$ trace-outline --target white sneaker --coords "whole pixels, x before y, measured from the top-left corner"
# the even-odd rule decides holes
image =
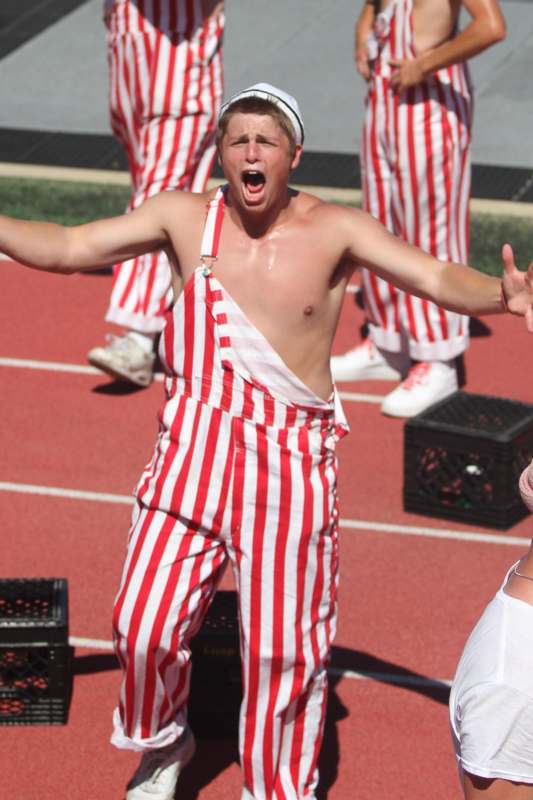
[[[454,393],[458,388],[457,373],[453,362],[434,361],[436,362],[418,362],[410,370],[406,378],[399,386],[386,396],[381,406],[382,413],[394,417],[413,417],[438,401]]]
[[[178,779],[181,772],[194,755],[195,749],[195,741],[191,731],[187,729],[179,739],[166,747],[155,750],[144,752],[139,765],[127,787],[126,800],[174,800],[175,791]]]
[[[402,379],[409,369],[410,359],[406,353],[393,353],[379,349],[368,336],[361,344],[339,356],[333,356],[330,361],[331,372],[334,382],[361,380],[386,380],[397,381]]]
[[[109,334],[108,337],[109,345],[92,348],[88,354],[89,363],[116,379],[132,383],[139,386],[146,387],[152,382],[154,370],[155,356],[154,352],[147,352],[136,342],[126,334],[120,337]]]

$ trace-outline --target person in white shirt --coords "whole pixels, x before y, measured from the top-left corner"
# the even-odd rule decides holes
[[[486,608],[467,641],[456,671],[450,694],[450,722],[458,766],[466,800],[533,800],[533,540],[528,553],[510,568],[501,587]],[[519,486],[522,498],[529,510],[533,513],[533,461],[522,473]]]

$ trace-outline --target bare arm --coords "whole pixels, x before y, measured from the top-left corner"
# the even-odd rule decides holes
[[[502,254],[504,272],[502,280],[484,274],[463,264],[440,261],[427,253],[400,240],[385,229],[378,221],[361,211],[342,210],[344,217],[343,224],[344,234],[347,238],[346,256],[368,268],[378,275],[399,287],[416,295],[433,301],[443,307],[455,312],[473,315],[509,312],[526,318],[527,327],[533,333],[533,262],[525,273],[515,267],[511,246],[505,244]]]
[[[390,64],[395,68],[391,78],[391,85],[396,89],[404,89],[417,84],[439,69],[458,63],[464,62],[480,53],[492,45],[504,39],[506,32],[505,21],[497,0],[461,0],[471,17],[469,24],[456,36],[429,50],[420,54],[416,58],[405,60],[391,59]]]
[[[367,44],[367,38],[372,28],[375,17],[375,4],[374,0],[366,0],[355,25],[355,36],[354,57],[358,72],[365,80],[369,80],[370,76],[370,69],[368,61]]]
[[[126,215],[72,227],[67,227],[51,223],[26,221],[0,216],[0,249],[14,260],[32,268],[67,274],[103,266],[168,246],[168,237],[161,221],[164,217],[164,209],[167,198],[160,195],[149,200],[138,209]]]

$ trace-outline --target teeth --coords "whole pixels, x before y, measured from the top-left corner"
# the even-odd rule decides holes
[[[256,187],[265,182],[265,177],[263,172],[258,170],[244,170],[243,173],[243,179],[246,184]]]

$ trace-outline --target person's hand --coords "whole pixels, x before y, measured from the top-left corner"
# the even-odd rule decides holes
[[[516,315],[524,316],[528,331],[533,333],[533,261],[526,272],[518,270],[515,264],[512,247],[508,244],[504,244],[502,251],[502,257],[504,269],[502,281],[503,302],[509,312]]]
[[[392,68],[390,83],[393,90],[400,91],[416,85],[423,81],[425,77],[424,72],[417,58],[404,60],[398,59],[390,59],[389,64]]]
[[[110,24],[113,4],[113,0],[104,0],[104,5],[102,13],[102,18],[105,25],[109,30]]]
[[[367,52],[366,47],[356,46],[355,53],[355,60],[356,66],[358,73],[362,76],[364,80],[369,81],[371,72],[370,70],[369,61]]]

